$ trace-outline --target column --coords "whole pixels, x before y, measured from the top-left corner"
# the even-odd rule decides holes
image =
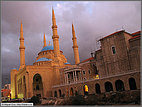
[[[75,82],[75,72],[73,70],[73,82]]]
[[[66,73],[67,81],[67,85],[69,83],[68,81],[69,77],[68,79],[68,73]]]
[[[77,81],[76,69],[75,72],[75,81]]]

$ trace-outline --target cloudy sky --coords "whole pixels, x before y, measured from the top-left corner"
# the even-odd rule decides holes
[[[74,64],[74,59],[72,45],[72,22],[74,25],[75,29],[79,48],[80,58],[81,61],[86,59],[90,57],[90,52],[95,50],[99,48],[96,42],[96,40],[102,37],[110,34],[119,30],[125,29],[126,32],[132,33],[141,30],[141,2],[139,1],[80,1],[53,1],[55,2],[49,1],[16,1],[8,2],[2,2],[1,9],[2,14],[1,15],[2,28],[1,39],[2,75],[6,74],[9,75],[12,68],[19,68],[20,62],[19,44],[20,30],[20,23],[22,19],[24,33],[25,43],[26,51],[25,49],[26,61],[26,65],[32,65],[36,58],[36,57],[41,50],[43,46],[43,35],[45,31],[47,41],[52,41],[52,30],[51,28],[52,22],[51,18],[52,14],[52,6],[53,6],[55,13],[58,30],[60,48],[64,53],[68,61],[72,64]]]

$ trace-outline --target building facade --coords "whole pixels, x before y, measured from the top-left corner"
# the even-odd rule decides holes
[[[119,31],[100,39],[101,46],[99,50],[96,51],[92,57],[80,62],[77,41],[75,34],[75,29],[72,23],[72,33],[73,47],[75,63],[74,65],[70,65],[67,61],[66,57],[63,54],[59,47],[59,36],[57,32],[57,26],[54,11],[52,8],[52,25],[53,37],[52,35],[53,42],[53,46],[49,43],[48,47],[46,44],[45,33],[44,36],[44,44],[42,50],[39,52],[35,62],[31,65],[25,65],[25,48],[24,43],[23,26],[21,21],[20,38],[20,45],[19,49],[20,53],[20,65],[19,69],[11,69],[11,98],[30,98],[33,96],[38,96],[42,98],[53,97],[68,97],[77,95],[98,94],[107,92],[118,91],[133,90],[140,89],[140,41],[141,31],[131,34],[124,31]]]
[[[85,60],[78,64],[70,67],[66,67],[62,69],[60,69],[61,78],[65,78],[61,80],[61,84],[53,86],[53,92],[52,92],[54,97],[67,97],[74,96],[78,94],[80,95],[91,94],[96,94],[114,92],[121,91],[136,90],[140,90],[140,41],[141,31],[136,32],[132,34],[129,33],[122,30],[123,31],[119,31],[100,39],[101,46],[99,50],[95,51],[94,55],[90,58]]]
[[[26,65],[25,62],[25,48],[24,44],[23,27],[22,23],[21,21],[20,38],[20,48],[19,46],[20,54],[20,65],[19,70],[15,69],[12,69],[11,72],[11,98],[30,98],[33,96],[38,96],[42,98],[47,97],[52,97],[52,86],[55,85],[60,84],[60,76],[59,69],[67,66],[71,66],[67,61],[66,57],[63,54],[59,47],[59,36],[57,32],[57,28],[55,16],[53,8],[52,10],[52,25],[53,37],[52,35],[53,42],[53,46],[49,43],[48,47],[46,44],[45,33],[44,36],[44,45],[41,51],[39,52],[35,62],[34,61],[33,65]],[[78,63],[79,59],[79,55],[77,50],[78,50],[76,38],[75,37],[73,41],[75,44],[74,48],[75,52],[75,56],[77,60]]]

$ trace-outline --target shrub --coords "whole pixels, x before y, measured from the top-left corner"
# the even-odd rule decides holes
[[[78,95],[76,96],[71,98],[72,102],[72,105],[85,105],[86,104],[85,101],[84,97],[80,95]]]
[[[41,104],[40,98],[36,96],[33,96],[29,102],[33,103],[34,105],[39,104]]]

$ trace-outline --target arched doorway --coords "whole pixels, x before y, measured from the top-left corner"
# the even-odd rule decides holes
[[[88,90],[89,92],[88,87],[87,85],[86,85],[83,86],[84,94],[84,95],[88,95]]]
[[[57,97],[57,91],[54,91],[54,97]]]
[[[59,97],[61,97],[61,90],[59,88]]]
[[[69,97],[69,92],[67,87],[66,90],[66,97]]]
[[[129,84],[130,90],[136,90],[137,89],[135,79],[131,77],[130,79],[129,77]]]
[[[34,96],[42,97],[43,95],[43,86],[42,79],[40,75],[41,74],[35,74],[33,78],[33,92]]]
[[[105,88],[106,92],[114,91],[113,90],[112,83],[110,82],[105,82]]]
[[[100,86],[97,82],[95,85],[96,93],[99,94],[101,93]]]
[[[122,80],[117,80],[115,83],[116,91],[125,91],[124,84]]]
[[[71,88],[70,91],[70,96],[73,96],[73,88]]]
[[[24,98],[26,98],[26,79],[24,75],[23,78],[23,84],[24,94]]]

